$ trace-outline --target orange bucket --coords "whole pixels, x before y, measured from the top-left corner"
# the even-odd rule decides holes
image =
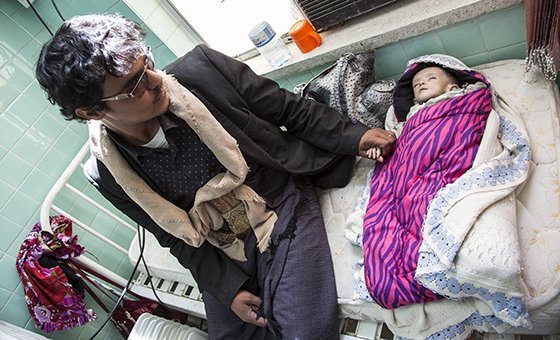
[[[295,43],[299,49],[302,53],[306,53],[312,50],[318,46],[322,43],[322,39],[320,35],[316,32],[308,21],[304,19],[298,21],[290,28],[289,33]]]

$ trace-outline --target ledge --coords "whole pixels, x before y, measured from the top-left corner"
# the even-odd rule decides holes
[[[255,72],[272,79],[277,79],[337,60],[344,53],[356,52],[377,48],[427,32],[477,17],[481,15],[520,4],[523,0],[461,0],[445,1],[423,0],[400,0],[349,21],[345,24],[320,33],[324,43],[312,51],[302,55],[294,43],[287,43],[292,56],[291,60],[284,66],[278,69],[274,69],[259,55],[245,61]]]

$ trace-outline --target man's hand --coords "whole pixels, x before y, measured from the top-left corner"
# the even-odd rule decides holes
[[[393,151],[393,147],[396,140],[395,134],[392,132],[378,128],[374,128],[366,131],[362,137],[359,144],[359,156],[364,157],[375,159],[379,161],[383,161],[386,156],[390,155]]]
[[[267,321],[265,318],[258,316],[257,311],[262,301],[258,296],[254,295],[249,292],[244,290],[240,290],[234,298],[229,308],[243,321],[260,327],[264,327],[267,325]]]

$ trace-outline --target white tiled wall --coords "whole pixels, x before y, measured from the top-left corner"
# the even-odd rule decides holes
[[[150,27],[153,31],[173,52],[177,56],[181,56],[190,50],[201,41],[191,29],[165,4],[161,1],[153,0],[123,0],[142,20],[146,25]]]

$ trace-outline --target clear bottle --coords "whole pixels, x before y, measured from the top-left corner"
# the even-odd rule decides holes
[[[265,20],[257,25],[249,32],[248,36],[261,54],[274,69],[280,67],[290,60],[291,55],[288,49],[284,43],[272,28]]]

